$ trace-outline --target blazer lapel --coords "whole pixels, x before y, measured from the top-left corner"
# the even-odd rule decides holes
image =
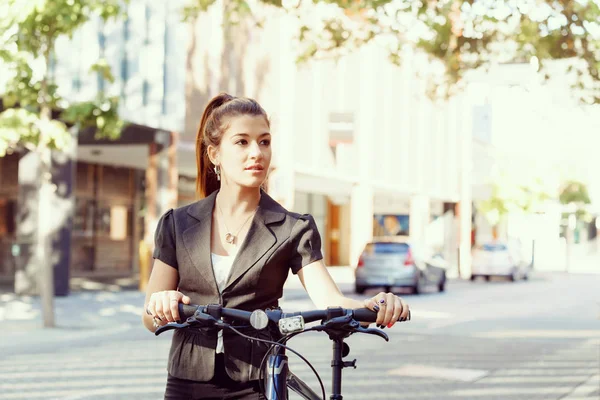
[[[214,288],[215,293],[218,293],[211,260],[211,241],[212,211],[215,203],[216,191],[201,201],[200,201],[189,207],[188,213],[198,221],[183,232],[183,242],[188,252],[194,266],[198,271],[203,279],[209,281]]]
[[[234,260],[227,284],[226,288],[231,285],[251,268],[278,242],[284,241],[288,237],[283,237],[277,236],[275,231],[268,225],[285,220],[285,210],[269,196],[265,192],[261,192],[262,194],[258,209],[253,219],[248,232]]]

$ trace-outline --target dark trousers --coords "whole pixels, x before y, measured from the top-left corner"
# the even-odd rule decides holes
[[[254,381],[245,383],[240,383],[232,380],[227,374],[225,370],[223,354],[217,354],[215,361],[215,375],[209,382],[200,382],[189,380],[181,379],[168,375],[164,400],[192,400],[201,399],[224,400],[260,400],[265,398],[260,394],[258,381]]]

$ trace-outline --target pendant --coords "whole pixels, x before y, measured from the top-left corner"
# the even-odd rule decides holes
[[[230,233],[226,233],[225,237],[225,241],[230,244],[233,244],[235,240],[235,236],[234,235]]]

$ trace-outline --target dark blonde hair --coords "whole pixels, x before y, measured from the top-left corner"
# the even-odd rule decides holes
[[[210,100],[203,113],[197,134],[196,143],[196,151],[197,171],[196,186],[197,194],[200,199],[206,197],[220,188],[220,183],[217,179],[212,162],[209,159],[207,150],[209,145],[216,147],[220,145],[223,135],[227,128],[226,119],[230,117],[244,115],[259,116],[263,116],[269,128],[270,124],[267,114],[260,104],[253,99],[241,97],[235,97],[225,93],[221,93]]]

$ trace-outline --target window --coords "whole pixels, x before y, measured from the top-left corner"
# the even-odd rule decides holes
[[[408,244],[404,243],[393,243],[377,242],[375,243],[368,243],[365,248],[365,252],[371,255],[374,254],[406,254],[409,248]]]

